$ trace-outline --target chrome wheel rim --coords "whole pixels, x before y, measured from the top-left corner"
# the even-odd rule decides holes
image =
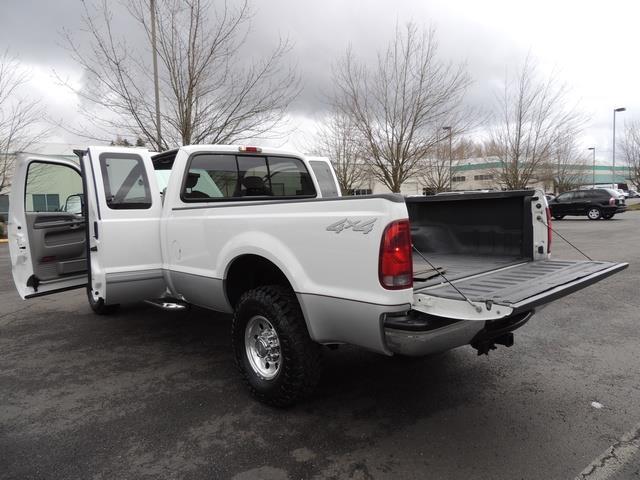
[[[250,364],[255,373],[260,377],[266,380],[271,380],[277,376],[281,368],[281,357],[279,337],[274,327],[264,316],[256,315],[248,321],[245,331],[245,351]]]
[[[593,219],[597,219],[600,215],[599,211],[596,209],[592,209],[588,211],[588,216]]]

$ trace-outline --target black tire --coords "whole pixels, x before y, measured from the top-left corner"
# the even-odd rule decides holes
[[[599,207],[592,207],[588,209],[587,213],[587,217],[591,220],[598,220],[602,217],[602,213]]]
[[[320,345],[312,341],[307,330],[303,315],[294,292],[284,286],[263,286],[244,293],[236,306],[232,324],[232,339],[236,364],[252,395],[260,401],[269,405],[280,407],[289,406],[311,394],[319,381],[322,368],[322,358]],[[274,378],[266,379],[258,373],[251,363],[245,344],[245,332],[250,321],[258,316],[266,318],[277,334],[279,342],[279,370]]]
[[[87,295],[89,304],[94,313],[98,315],[109,315],[115,313],[119,309],[120,305],[118,304],[106,305],[101,297],[96,301],[93,297],[91,290],[87,289]]]
[[[561,220],[566,216],[564,215],[555,215],[552,217],[556,220]]]

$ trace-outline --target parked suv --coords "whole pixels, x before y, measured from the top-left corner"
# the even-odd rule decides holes
[[[548,203],[553,219],[560,220],[567,215],[574,215],[579,216],[586,215],[590,220],[607,219],[611,219],[617,213],[621,213],[625,212],[627,208],[624,198],[612,189],[600,188],[601,189],[579,190],[565,192],[559,195]]]

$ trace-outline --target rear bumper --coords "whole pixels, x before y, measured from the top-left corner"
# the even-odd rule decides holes
[[[461,346],[471,344],[481,352],[500,338],[525,324],[534,315],[533,311],[526,312],[495,321],[457,320],[437,317],[412,310],[403,314],[390,314],[385,316],[383,322],[385,341],[388,349],[394,353],[409,356],[422,356],[445,351]]]
[[[611,205],[603,206],[601,209],[602,213],[606,215],[607,214],[613,214],[626,212],[627,208],[626,204],[620,204],[618,205]]]

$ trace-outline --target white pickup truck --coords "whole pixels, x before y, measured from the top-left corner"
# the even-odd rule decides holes
[[[550,219],[544,194],[535,190],[408,198],[397,195],[341,197],[330,163],[291,152],[257,147],[193,145],[157,154],[135,148],[93,147],[77,152],[79,162],[33,156],[18,160],[11,193],[8,231],[14,282],[22,298],[28,299],[76,288],[86,288],[91,308],[98,314],[112,313],[120,303],[147,301],[167,309],[181,309],[191,305],[233,314],[232,341],[238,367],[251,392],[263,402],[287,406],[311,392],[319,378],[322,345],[352,344],[386,355],[425,355],[469,344],[485,354],[497,344],[512,345],[513,331],[531,318],[535,308],[591,284],[628,266],[620,263],[550,259]]]

